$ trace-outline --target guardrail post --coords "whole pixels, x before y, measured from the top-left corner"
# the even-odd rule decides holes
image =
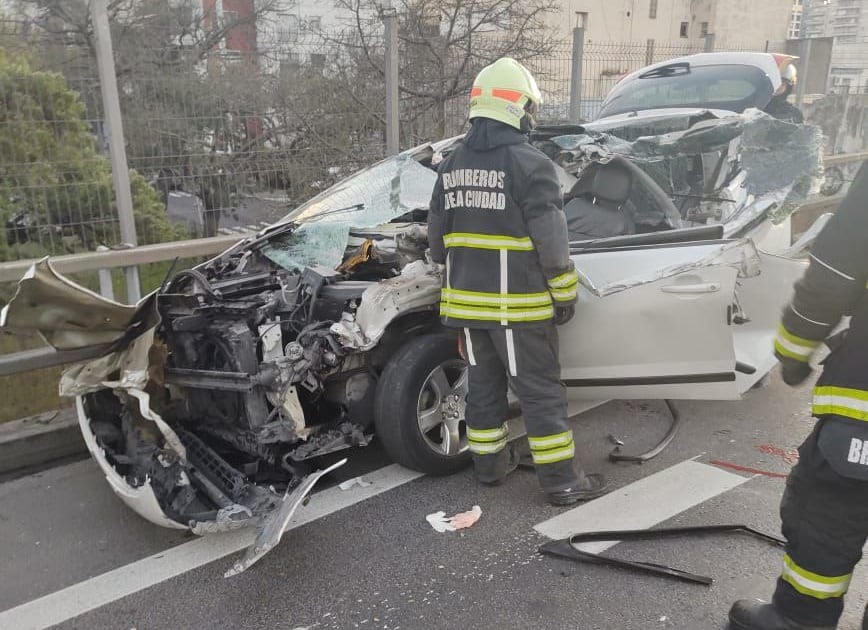
[[[111,270],[106,268],[100,268],[98,272],[100,290],[100,294],[107,299],[115,300],[114,295]],[[108,247],[101,245],[97,247],[97,252],[109,251]]]
[[[655,49],[656,43],[654,39],[647,39],[646,45],[645,66],[653,65],[655,56]]]
[[[796,89],[795,104],[797,108],[803,106],[805,92],[810,66],[812,47],[812,40],[809,38],[802,38],[799,45],[800,63],[799,74]]]

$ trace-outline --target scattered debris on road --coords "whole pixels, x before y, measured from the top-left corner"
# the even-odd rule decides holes
[[[454,531],[471,527],[478,521],[482,514],[480,506],[476,505],[469,511],[457,514],[451,517],[446,517],[444,511],[440,511],[427,515],[426,519],[437,532],[442,533],[449,531]]]
[[[355,477],[339,484],[338,486],[341,490],[346,491],[351,489],[356,486],[358,486],[363,488],[371,486],[372,482],[367,481],[360,477]]]
[[[576,547],[578,543],[607,541],[650,540],[661,538],[675,538],[693,534],[745,533],[780,547],[785,546],[785,541],[777,537],[766,534],[745,525],[718,525],[664,528],[652,530],[633,530],[590,532],[574,534],[567,538],[546,543],[538,548],[540,553],[581,562],[588,562],[620,568],[626,568],[641,572],[673,578],[682,581],[711,586],[713,578],[687,572],[674,567],[643,561],[634,561],[620,558],[608,557],[582,550]]]
[[[240,574],[263,557],[278,544],[292,517],[319,479],[346,463],[347,459],[343,459],[328,467],[309,475],[291,492],[287,490],[280,504],[258,528],[257,536],[245,553],[243,557],[236,561],[231,568],[224,573],[224,577],[228,578]]]

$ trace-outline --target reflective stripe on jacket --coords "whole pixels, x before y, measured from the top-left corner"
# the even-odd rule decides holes
[[[832,351],[823,364],[823,370],[814,392],[813,414],[820,418],[833,418],[863,422],[868,421],[868,170],[864,163],[839,209],[820,234],[812,250],[809,266],[804,276],[796,283],[794,297],[785,309],[774,345],[776,355],[782,360],[809,361],[820,345],[841,322],[844,316],[852,316],[847,332],[833,338]]]
[[[528,143],[527,136],[496,121],[477,119],[467,137],[440,165],[429,211],[428,234],[432,260],[446,265],[439,311],[445,325],[459,327],[492,328],[503,326],[533,325],[551,319],[556,305],[576,302],[578,293],[578,276],[571,261],[560,185],[552,161]]]

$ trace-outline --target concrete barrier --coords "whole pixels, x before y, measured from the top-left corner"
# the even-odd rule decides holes
[[[28,418],[0,424],[0,475],[5,475],[19,471],[43,466],[78,455],[86,454],[86,447],[80,432],[78,421],[74,409],[66,408],[58,411],[45,413]]]

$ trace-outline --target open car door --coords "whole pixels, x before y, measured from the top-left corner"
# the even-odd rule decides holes
[[[644,235],[601,240],[590,244],[574,244],[571,257],[583,277],[575,318],[560,330],[562,376],[572,400],[596,400],[650,398],[685,399],[736,399],[748,384],[737,376],[755,367],[737,362],[733,333],[741,314],[736,293],[738,279],[749,280],[759,275],[760,258],[751,240],[688,240],[718,234],[705,228],[671,231],[662,236]],[[765,352],[771,355],[771,345]]]

